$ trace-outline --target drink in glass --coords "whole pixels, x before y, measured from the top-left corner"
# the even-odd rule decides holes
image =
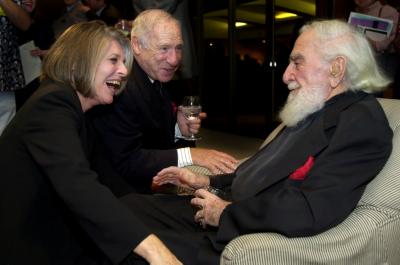
[[[202,109],[200,102],[200,100],[198,96],[185,96],[183,100],[181,108],[184,115],[186,119],[191,120],[199,118],[200,113]],[[182,137],[186,140],[194,141],[199,139],[201,138],[193,134],[192,134],[187,137]]]

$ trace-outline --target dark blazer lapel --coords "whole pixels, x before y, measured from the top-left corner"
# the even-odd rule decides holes
[[[293,171],[300,167],[305,163],[309,156],[313,156],[314,157],[328,145],[328,141],[322,129],[323,127],[322,119],[317,118],[317,119],[312,125],[309,129],[309,137],[303,141],[296,143],[293,147],[294,152],[287,157],[287,159],[280,161],[281,162],[268,173],[268,177],[265,178],[263,183],[256,190],[255,194],[256,194],[268,187],[281,180],[288,177]]]
[[[168,139],[163,140],[169,142],[174,140],[174,130],[175,122],[172,110],[172,106],[168,96],[168,92],[164,90],[162,92],[162,96],[155,88],[147,75],[139,65],[135,61],[133,70],[133,77],[138,90],[138,92],[142,97],[144,101],[146,112],[147,110],[151,118],[151,121],[146,121],[151,123],[160,130],[165,131],[164,135],[168,135]]]
[[[154,91],[152,91],[151,83],[150,80],[145,72],[141,69],[139,65],[135,62],[133,66],[132,74],[131,78],[133,78],[137,86],[137,88],[142,96],[143,100],[147,103],[147,105],[151,106],[155,103],[153,102],[154,96]]]
[[[160,113],[165,113],[165,118],[169,120],[167,120],[168,124],[172,122],[169,114],[171,111],[171,107],[168,101],[165,107],[166,102],[164,97],[168,97],[166,96],[167,91],[162,91],[165,95],[163,96],[160,95],[159,91],[156,91],[148,76],[140,67],[136,62],[134,65],[135,70],[134,71],[134,77],[140,93],[143,97],[144,101],[145,101],[149,111],[151,112],[153,117],[158,117]],[[168,109],[168,114],[164,111],[166,106]]]

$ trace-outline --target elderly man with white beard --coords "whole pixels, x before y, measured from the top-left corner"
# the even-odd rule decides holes
[[[325,20],[304,25],[290,55],[290,62],[282,78],[291,92],[280,114],[284,129],[267,145],[238,167],[234,173],[214,176],[206,176],[195,174],[185,169],[173,167],[162,169],[154,179],[157,184],[171,183],[194,190],[194,197],[143,197],[139,199],[134,194],[123,198],[127,205],[149,222],[154,230],[185,264],[219,264],[219,256],[227,242],[240,235],[258,232],[275,232],[290,237],[311,236],[322,232],[342,222],[356,206],[368,182],[378,174],[390,155],[392,146],[392,132],[382,109],[372,93],[382,90],[390,82],[380,72],[369,44],[365,37],[346,23],[338,20]],[[209,191],[210,186],[220,189],[224,194],[219,196]],[[202,222],[203,228],[196,227],[195,222]]]

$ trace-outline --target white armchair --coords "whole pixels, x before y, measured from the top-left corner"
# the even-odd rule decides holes
[[[333,228],[316,236],[299,238],[288,238],[282,235],[274,233],[258,233],[241,236],[231,241],[226,247],[221,256],[221,265],[260,265],[271,264],[275,265],[284,264],[349,264],[353,265],[386,264],[400,264],[400,128],[400,100],[386,99],[379,99],[394,133],[392,154],[384,167],[377,177],[368,185],[356,208],[345,221]]]

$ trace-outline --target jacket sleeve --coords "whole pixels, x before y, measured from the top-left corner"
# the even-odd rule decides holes
[[[70,95],[67,101],[65,92],[54,95],[43,98],[40,107],[33,108],[29,124],[23,133],[27,150],[34,160],[42,169],[50,184],[60,198],[82,227],[104,253],[116,264],[124,258],[145,238],[150,234],[147,228],[114,196],[110,190],[99,182],[97,174],[91,168],[80,138],[85,129],[82,113],[77,110],[77,106],[71,103],[74,99]]]
[[[151,138],[150,132],[144,132],[142,123],[148,122],[146,114],[136,105],[144,103],[137,103],[137,99],[132,95],[127,93],[120,96],[113,106],[108,106],[99,112],[92,115],[93,123],[103,142],[111,160],[113,165],[121,176],[122,176],[131,184],[135,187],[151,187],[152,178],[162,169],[169,166],[176,166],[178,161],[177,154],[177,150],[173,148],[164,150],[145,146],[145,133],[147,138]],[[155,144],[159,139],[154,139]],[[154,138],[159,137],[154,134]]]
[[[289,237],[298,236],[310,236],[326,230],[344,220],[354,208],[359,200],[367,183],[376,176],[384,165],[391,152],[391,145],[392,132],[385,119],[374,114],[367,108],[360,106],[342,112],[329,144],[325,149],[316,156],[313,166],[304,180],[294,180],[286,178],[275,184],[266,188],[254,196],[244,200],[235,202],[228,206],[221,216],[219,228],[217,234],[217,241],[223,245],[239,235],[258,232],[275,232],[283,234]]]

